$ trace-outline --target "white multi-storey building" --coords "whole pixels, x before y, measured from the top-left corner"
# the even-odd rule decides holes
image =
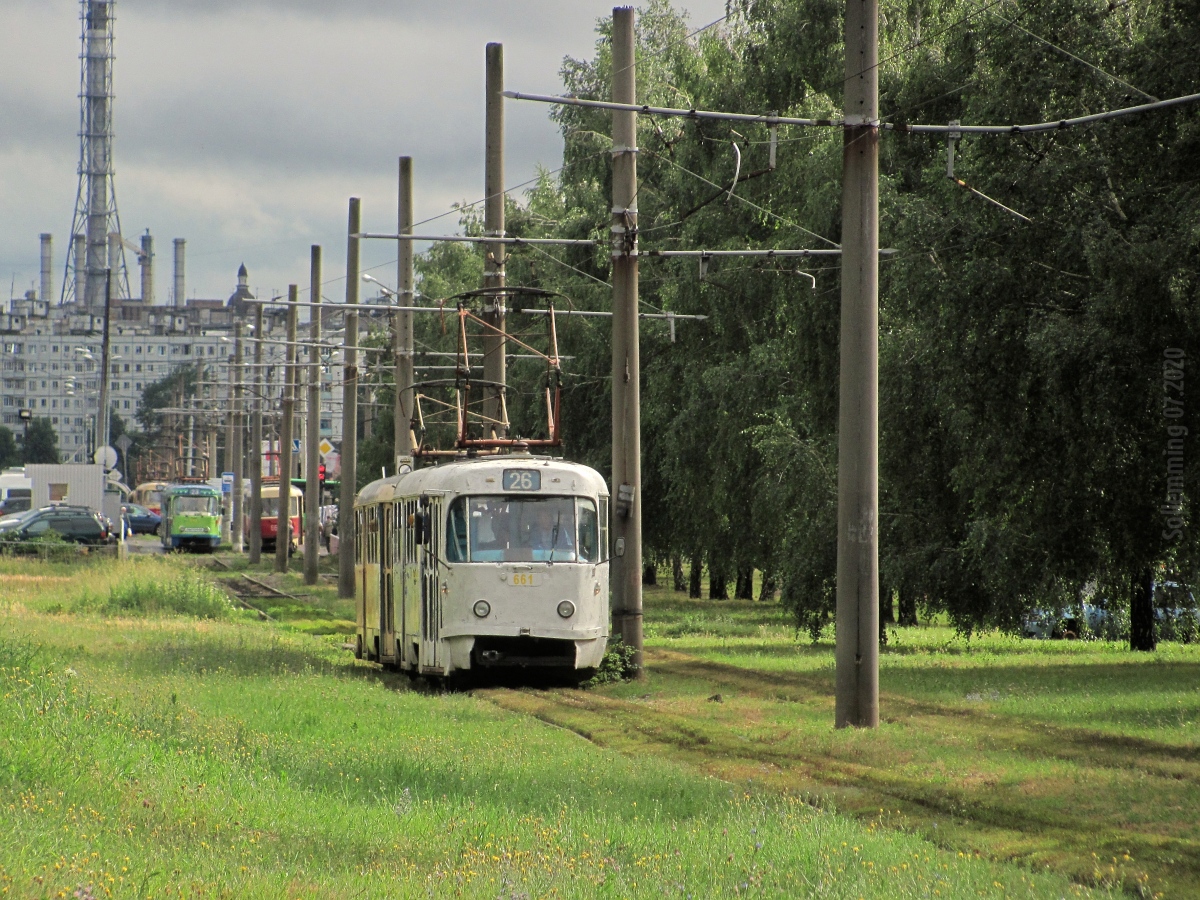
[[[80,311],[75,303],[53,306],[30,292],[0,315],[0,422],[20,436],[23,426],[21,410],[30,410],[33,417],[49,419],[57,434],[60,452],[64,462],[85,462],[97,445],[95,431],[99,408],[103,331],[103,313]],[[110,310],[109,339],[109,399],[112,412],[120,416],[132,431],[138,428],[137,417],[145,388],[181,367],[204,365],[209,377],[227,383],[234,350],[233,333],[235,321],[250,322],[253,318],[245,266],[239,268],[237,289],[228,300],[189,300],[182,306],[145,306],[139,300],[113,299]],[[320,436],[340,440],[340,412],[334,409],[332,386],[324,383]],[[285,333],[282,311],[276,306],[265,317],[266,338],[281,342]],[[284,347],[274,344],[265,347],[266,359],[281,364]],[[252,360],[253,346],[247,341],[245,362]],[[282,373],[282,365],[271,379],[277,382]]]

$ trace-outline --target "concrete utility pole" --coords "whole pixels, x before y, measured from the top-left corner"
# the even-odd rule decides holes
[[[232,550],[240,554],[243,550],[243,499],[242,492],[245,450],[244,446],[245,430],[245,422],[243,406],[244,394],[242,385],[243,369],[243,327],[240,321],[235,324],[235,352],[232,382],[234,386],[233,414],[235,426],[232,460],[233,481],[232,492]]]
[[[112,271],[107,269],[105,283],[101,364],[101,375],[99,387],[98,436],[97,441],[98,447],[107,447],[109,438],[111,415],[109,396],[111,341],[111,313]]]
[[[253,416],[251,432],[250,475],[251,486],[250,507],[249,563],[254,564],[261,562],[262,474],[263,401],[265,391],[265,380],[263,362],[263,347],[264,307],[258,304],[255,309],[254,336],[255,340],[254,369],[253,381],[256,387],[253,402]]]
[[[836,625],[836,726],[878,726],[878,396],[878,0],[848,0],[845,27],[846,61],[841,294],[837,588]]]
[[[234,411],[234,376],[226,386],[226,399],[224,452],[220,474],[234,471],[235,416]],[[188,433],[184,468],[189,478],[195,475],[195,459],[194,416],[188,416]],[[221,543],[228,543],[233,547],[233,491],[231,490],[228,504],[223,508],[227,514],[223,516],[221,524]]]
[[[276,543],[275,571],[281,573],[288,572],[291,521],[290,516],[290,498],[292,463],[292,448],[296,371],[296,354],[298,286],[293,284],[289,286],[288,298],[286,364],[283,392],[279,458],[280,462]]]
[[[486,47],[485,199],[484,225],[486,237],[505,237],[504,148],[504,91],[503,44],[489,43]],[[483,336],[484,380],[500,385],[506,384],[506,348],[503,336],[488,329]],[[485,244],[485,288],[505,287],[505,244],[497,242]],[[506,436],[507,428],[487,420],[504,421],[503,388],[488,387],[483,407],[485,439],[493,429],[498,437]],[[501,297],[491,298],[482,317],[488,324],[502,331],[505,326],[505,300]]]
[[[394,403],[394,454],[398,473],[400,457],[410,455],[410,426],[413,409],[414,352],[414,317],[412,312],[398,310],[395,314],[394,359],[395,398]],[[413,169],[411,157],[399,157],[398,234],[411,234],[413,226]],[[413,264],[413,241],[398,241],[397,300],[399,306],[410,308],[413,304],[414,271]]]
[[[305,444],[306,460],[304,551],[304,579],[306,585],[315,585],[318,581],[320,483],[318,477],[318,452],[320,416],[320,370],[319,345],[321,337],[321,310],[319,305],[321,298],[322,268],[321,246],[314,244],[311,248],[310,273],[310,300],[314,305],[310,307],[310,339],[308,376],[306,434]]]
[[[633,648],[633,665],[640,670],[643,665],[641,484],[640,479],[640,365],[638,308],[636,112],[613,111],[613,180],[612,257],[613,301],[612,334],[613,369],[612,388],[612,515],[613,551],[611,576],[614,631],[626,646]],[[613,9],[612,62],[612,101],[631,104],[636,102],[635,35],[635,10],[627,6]]]
[[[357,416],[357,369],[358,315],[354,308],[359,302],[360,258],[361,198],[353,197],[349,201],[346,271],[346,303],[352,307],[345,311],[345,325],[343,357],[343,435],[342,440],[338,529],[339,535],[339,597],[345,599],[355,597],[354,558],[355,533],[354,502],[356,490]]]

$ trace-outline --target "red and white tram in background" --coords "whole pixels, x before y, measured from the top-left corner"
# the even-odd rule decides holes
[[[258,526],[260,530],[262,550],[267,553],[274,552],[277,545],[280,490],[279,482],[264,482],[261,487],[262,511]],[[289,554],[296,551],[302,539],[304,499],[303,491],[293,484],[290,488],[288,502],[288,519],[290,524],[289,545]],[[248,493],[243,501],[245,534],[249,535],[252,524],[249,517],[250,499]]]

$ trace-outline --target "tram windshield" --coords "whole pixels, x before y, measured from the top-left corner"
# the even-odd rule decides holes
[[[262,516],[268,518],[274,518],[278,516],[279,510],[279,498],[277,497],[262,497]],[[296,494],[292,492],[289,496],[289,508],[291,517],[295,517],[300,515],[300,497]]]
[[[177,515],[205,515],[212,516],[217,515],[218,499],[212,496],[200,496],[176,495],[172,500],[172,510]]]
[[[576,497],[537,497],[486,496],[457,498],[450,508],[447,535],[447,562],[597,562],[601,560],[598,518],[595,504],[591,499]]]

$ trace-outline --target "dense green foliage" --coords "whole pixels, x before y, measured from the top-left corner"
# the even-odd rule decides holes
[[[32,419],[25,434],[22,451],[23,462],[29,464],[55,464],[60,462],[57,438],[57,434],[48,416]]]
[[[0,425],[0,470],[21,464],[21,452],[17,445],[16,439],[11,429]]]
[[[880,561],[884,602],[945,612],[958,629],[1016,628],[1028,611],[1093,601],[1133,609],[1134,634],[1150,630],[1149,585],[1167,572],[1195,584],[1200,567],[1189,499],[1200,476],[1184,376],[1200,328],[1200,107],[1191,105],[1038,135],[970,136],[957,143],[955,176],[1021,215],[1017,216],[946,178],[946,140],[886,131],[881,140],[881,244],[897,250],[880,265]],[[837,262],[714,260],[701,280],[694,260],[641,260],[642,309],[704,314],[706,322],[679,322],[674,342],[662,321],[642,320],[644,524],[648,560],[693,564],[692,595],[706,566],[711,596],[749,596],[755,569],[780,588],[799,625],[816,635],[829,619],[834,602],[840,287]],[[1200,4],[1155,0],[1135,7],[1090,1],[1064,7],[1033,0],[983,7],[951,0],[886,10],[881,23],[881,110],[885,121],[990,124],[1055,120],[1195,92],[1194,46],[1200,45]],[[835,246],[840,237],[841,131],[781,128],[775,169],[768,165],[769,131],[759,125],[640,117],[638,128],[641,249],[816,248]],[[837,118],[843,77],[841,6],[822,0],[740,0],[725,23],[694,36],[665,0],[653,0],[639,14],[638,97],[651,104]],[[582,238],[607,234],[611,193],[608,112],[561,106],[554,113],[565,138],[563,168],[542,178],[509,213],[509,234]],[[568,363],[564,427],[570,455],[607,472],[610,457],[609,330],[607,320],[567,319],[558,336]],[[607,249],[519,250],[508,261],[509,282],[559,292],[558,307],[609,309]],[[479,250],[444,244],[421,261],[422,292],[433,299],[478,287],[482,264]],[[513,365],[509,409],[518,433],[538,434],[545,373]],[[602,25],[594,59],[564,62],[565,89],[580,97],[608,98],[611,56]],[[430,348],[453,350],[453,330],[427,320],[422,338]],[[513,313],[509,327],[531,341],[545,322]],[[463,224],[480,228],[470,209]]]

